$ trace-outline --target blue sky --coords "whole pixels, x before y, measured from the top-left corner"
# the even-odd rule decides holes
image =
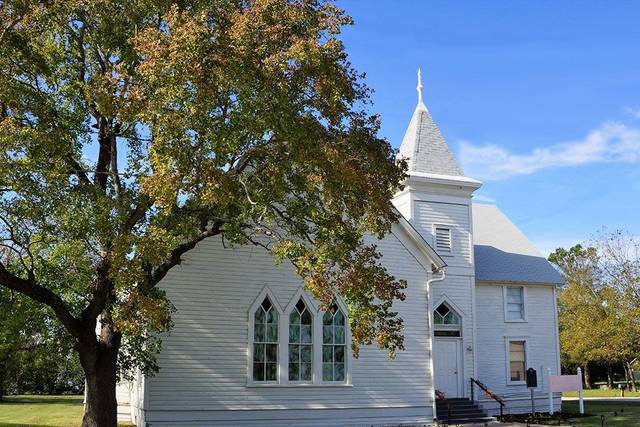
[[[477,193],[477,200],[495,202],[545,254],[557,246],[566,246],[593,238],[601,228],[625,230],[640,235],[640,64],[640,2],[611,1],[384,1],[340,0],[336,2],[355,19],[355,25],[346,29],[342,37],[355,67],[366,74],[366,83],[375,90],[373,109],[382,115],[382,134],[398,147],[416,103],[416,69],[422,66],[425,102],[467,174],[485,183]]]

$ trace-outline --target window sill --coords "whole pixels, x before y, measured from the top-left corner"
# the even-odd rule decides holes
[[[247,383],[246,386],[248,388],[322,388],[326,387],[331,388],[337,387],[338,388],[352,388],[354,384],[340,383],[285,383],[268,383],[264,384],[254,383]]]
[[[507,382],[506,386],[526,386],[526,381],[519,381],[517,382]]]
[[[520,320],[514,319],[516,320],[505,320],[505,323],[528,323],[528,320],[526,319],[518,319]]]

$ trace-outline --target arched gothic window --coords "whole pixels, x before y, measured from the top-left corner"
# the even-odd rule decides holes
[[[445,302],[443,302],[433,311],[434,331],[434,335],[444,337],[460,337],[462,327],[460,315],[455,311]]]
[[[312,315],[301,297],[289,316],[289,349],[288,347],[289,360],[288,375],[289,381],[312,381],[313,363],[312,365],[313,353],[313,324]]]
[[[278,313],[267,295],[256,310],[254,314],[253,355],[253,381],[277,381],[278,365]]]
[[[323,328],[322,375],[323,381],[338,382],[345,381],[346,338],[346,319],[344,314],[337,305],[334,304],[329,311],[326,312],[323,317]]]

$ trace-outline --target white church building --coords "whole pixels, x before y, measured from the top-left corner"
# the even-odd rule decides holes
[[[464,175],[423,101],[419,82],[419,100],[398,153],[408,160],[409,170],[403,189],[394,196],[394,204],[403,217],[388,236],[376,243],[383,256],[381,262],[395,278],[407,280],[406,300],[393,305],[404,321],[405,348],[391,361],[385,351],[372,346],[363,346],[357,359],[351,355],[347,309],[341,300],[329,313],[321,312],[317,303],[303,288],[301,280],[288,265],[277,266],[264,249],[252,246],[224,247],[219,236],[204,241],[186,255],[183,263],[170,272],[161,284],[176,307],[174,330],[164,340],[158,359],[160,372],[151,378],[139,375],[135,382],[118,386],[119,414],[139,426],[325,426],[432,425],[435,419],[462,422],[497,416],[501,405],[505,414],[531,411],[530,391],[525,382],[526,369],[536,369],[535,405],[542,411],[549,409],[547,374],[560,375],[556,287],[563,283],[560,275],[506,216],[493,205],[473,204],[473,194],[482,183]],[[555,394],[552,402],[559,411],[561,395]]]

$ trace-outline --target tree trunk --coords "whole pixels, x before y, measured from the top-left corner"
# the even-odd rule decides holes
[[[5,365],[4,362],[0,362],[0,402],[4,401],[3,400],[4,394],[5,369]]]
[[[117,404],[116,395],[117,373],[117,360],[120,343],[120,336],[110,330],[108,325],[103,325],[101,337],[96,341],[88,344],[78,344],[80,359],[86,377],[85,406],[82,427],[117,427]]]
[[[590,389],[591,387],[591,383],[589,367],[588,363],[585,363],[583,370],[584,370],[584,377],[585,389]]]
[[[614,389],[614,385],[612,371],[612,367],[610,363],[607,363],[607,384],[609,389]]]
[[[635,378],[635,373],[632,365],[630,362],[626,361],[627,367],[628,368],[631,380],[632,387],[632,391],[637,392],[637,388]]]
[[[623,367],[625,375],[625,379],[628,391],[629,390],[636,391],[635,388],[635,384],[632,371],[630,364],[627,363],[627,361],[623,361]]]

